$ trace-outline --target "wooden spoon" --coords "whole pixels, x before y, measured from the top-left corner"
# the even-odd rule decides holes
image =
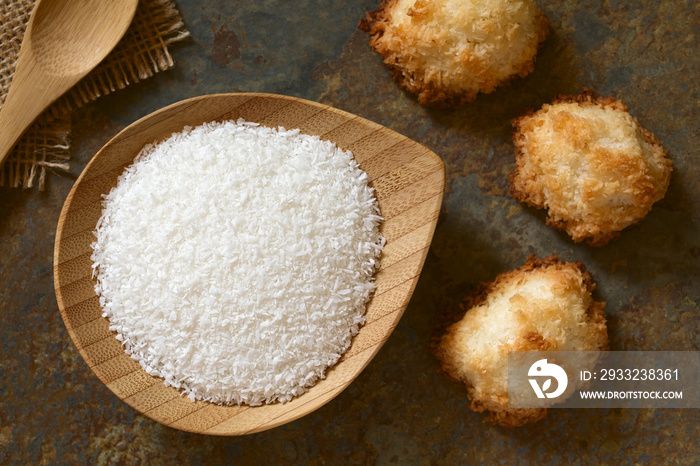
[[[135,14],[138,0],[39,0],[35,7],[27,27],[17,60],[15,73],[9,92],[0,112],[0,169],[23,133],[46,108],[73,86],[105,58],[125,33]]]

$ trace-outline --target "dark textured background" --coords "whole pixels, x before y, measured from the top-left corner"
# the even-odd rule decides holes
[[[176,68],[87,106],[73,114],[73,157],[69,174],[51,176],[46,192],[0,189],[0,462],[124,464],[227,461],[239,464],[439,464],[512,462],[699,463],[699,410],[553,410],[546,420],[510,432],[491,425],[485,416],[469,411],[464,387],[444,378],[428,348],[435,317],[481,281],[522,264],[530,253],[584,261],[598,283],[598,298],[606,300],[612,349],[699,350],[700,173],[697,118],[700,87],[700,4],[693,1],[537,1],[552,22],[552,33],[539,53],[534,74],[456,111],[427,110],[395,86],[380,58],[367,47],[368,35],[355,29],[359,19],[377,1],[215,1],[177,0],[193,38],[175,49]],[[163,106],[194,95],[238,91],[257,91],[286,94],[322,102],[378,122],[424,144],[444,158],[448,183],[442,214],[419,285],[402,321],[379,354],[348,389],[312,415],[270,431],[237,438],[209,437],[182,432],[157,424],[118,400],[90,371],[70,341],[58,312],[53,290],[52,258],[56,221],[70,187],[93,154],[125,125]],[[507,194],[507,178],[514,165],[509,121],[527,107],[537,107],[559,93],[576,93],[582,85],[623,100],[643,126],[655,133],[673,157],[674,171],[668,193],[644,221],[601,250],[580,245],[544,225],[544,215],[515,203]]]

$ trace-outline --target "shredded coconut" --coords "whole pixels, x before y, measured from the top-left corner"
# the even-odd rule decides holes
[[[367,174],[361,170],[350,152],[341,150],[328,141],[282,128],[273,129],[242,120],[188,127],[161,143],[147,145],[119,178],[117,186],[104,196],[102,215],[96,227],[92,258],[98,296],[104,313],[128,354],[149,374],[163,378],[166,385],[176,387],[191,398],[217,403],[258,405],[277,401],[285,402],[305,392],[337,362],[364,321],[365,306],[374,290],[373,276],[385,241],[379,232],[379,208]]]

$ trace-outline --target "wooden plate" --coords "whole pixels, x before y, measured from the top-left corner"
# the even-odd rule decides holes
[[[438,156],[423,146],[389,129],[354,115],[317,103],[280,95],[239,93],[203,96],[176,103],[140,119],[119,133],[94,156],[74,185],[65,202],[58,222],[54,256],[54,281],[58,306],[70,336],[88,365],[105,385],[130,406],[156,421],[181,430],[216,435],[238,435],[262,431],[296,419],[318,408],[340,393],[372,359],[396,326],[414,290],[433,235],[444,192],[444,164]],[[337,365],[328,371],[327,376],[304,394],[289,402],[256,407],[240,406],[226,407],[204,402],[191,402],[174,388],[165,386],[161,379],[150,376],[124,352],[104,318],[94,288],[90,256],[94,229],[101,214],[101,195],[109,192],[126,166],[130,164],[145,144],[164,139],[174,132],[209,121],[242,118],[272,127],[298,128],[304,133],[316,135],[352,152],[372,180],[384,220],[381,229],[387,240],[376,277],[376,292],[367,309],[367,321]]]

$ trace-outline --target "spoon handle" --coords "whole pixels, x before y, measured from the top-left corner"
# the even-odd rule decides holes
[[[32,124],[45,108],[58,98],[62,94],[57,92],[55,79],[43,73],[28,49],[26,54],[20,56],[16,65],[16,71],[6,99],[0,111],[0,169],[16,144],[27,128]]]

